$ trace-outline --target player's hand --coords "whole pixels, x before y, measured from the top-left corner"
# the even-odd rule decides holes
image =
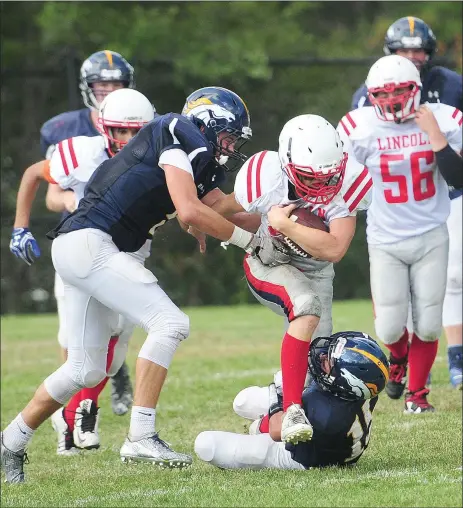
[[[9,247],[11,252],[17,257],[24,260],[29,266],[41,255],[40,249],[34,237],[28,228],[14,228],[13,231]]]
[[[71,213],[75,211],[77,207],[76,198],[75,193],[72,191],[65,191],[63,194],[63,199],[64,205],[66,210]]]
[[[188,226],[187,233],[193,236],[193,237],[197,239],[199,245],[200,253],[203,254],[206,252],[206,234],[196,228],[192,226]]]
[[[259,258],[259,259],[264,265],[275,266],[282,264],[286,264],[290,262],[290,257],[287,250],[282,243],[268,236],[260,236],[254,235],[250,243],[246,248],[246,252]]]
[[[291,213],[297,207],[294,203],[286,206],[273,206],[270,210],[267,215],[270,226],[277,230],[281,232],[286,224],[290,221],[289,217]]]
[[[433,151],[439,151],[447,145],[447,141],[445,137],[442,133],[440,129],[439,125],[433,113],[427,106],[423,104],[419,108],[416,114],[415,118],[415,122],[422,131],[428,135]]]

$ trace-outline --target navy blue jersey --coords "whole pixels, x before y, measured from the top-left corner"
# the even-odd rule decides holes
[[[335,396],[320,387],[313,381],[305,390],[303,394],[303,408],[313,428],[313,436],[311,441],[300,443],[296,445],[286,444],[286,449],[290,451],[293,459],[307,468],[314,467],[324,467],[332,465],[340,466],[355,463],[367,447],[370,435],[372,419],[372,413],[377,401],[377,397],[364,401],[347,401]]]
[[[160,226],[176,214],[167,186],[164,171],[159,165],[159,158],[163,152],[173,149],[181,149],[186,153],[191,163],[197,194],[200,199],[225,180],[225,171],[214,163],[212,146],[197,126],[188,119],[178,114],[170,113],[158,117],[141,129],[139,133],[117,154],[100,165],[93,174],[86,187],[84,197],[80,200],[78,208],[46,236],[53,238],[61,234],[86,228],[96,228],[110,234],[116,246],[123,252],[136,252],[150,236],[150,230]]]
[[[440,102],[458,108],[461,112],[463,109],[463,103],[462,76],[444,67],[436,66],[431,68],[421,76],[423,88],[421,94],[421,103],[436,103]],[[365,106],[371,106],[368,96],[366,86],[364,84],[353,94],[351,108],[354,109]],[[462,195],[463,190],[451,189],[449,194],[451,200]]]
[[[94,137],[102,134],[95,128],[91,118],[91,110],[87,108],[63,113],[52,118],[43,124],[40,132],[41,136],[40,140],[42,152],[45,158],[49,158],[48,150],[59,142],[73,137],[82,136]]]

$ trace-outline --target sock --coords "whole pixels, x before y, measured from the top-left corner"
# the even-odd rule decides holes
[[[281,351],[281,360],[283,391],[283,409],[285,412],[291,404],[298,404],[302,405],[302,394],[308,367],[308,354],[310,342],[300,340],[286,333],[283,339]]]
[[[259,431],[262,433],[269,433],[269,416],[267,413],[264,417],[263,416],[259,425]]]
[[[400,360],[406,357],[408,352],[408,345],[409,335],[407,329],[404,329],[404,333],[399,339],[398,341],[392,344],[385,344],[385,347],[389,350],[391,354],[396,360]]]
[[[448,347],[447,351],[448,355],[448,360],[449,368],[462,368],[463,360],[463,345],[453,345]]]
[[[135,441],[152,436],[155,432],[155,418],[156,410],[153,408],[148,408],[140,406],[133,406],[131,412],[131,417],[129,433],[129,438],[131,441]]]
[[[98,397],[106,385],[109,378],[107,377],[94,387],[88,388],[84,388],[74,395],[67,404],[64,410],[64,418],[71,433],[74,429],[76,411],[79,406],[81,401],[88,399],[93,400],[98,407]],[[114,354],[114,348],[117,343],[118,337],[112,337],[109,342],[108,347],[106,370],[108,371],[113,360]]]
[[[408,356],[409,372],[408,391],[415,392],[425,387],[428,376],[437,354],[438,346],[438,340],[431,342],[422,341],[414,332],[413,334]]]
[[[11,451],[16,453],[24,450],[35,431],[28,426],[24,421],[20,412],[15,419],[10,423],[2,433],[2,440],[5,447]]]

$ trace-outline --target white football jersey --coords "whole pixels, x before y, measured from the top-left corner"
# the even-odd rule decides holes
[[[450,210],[449,189],[437,167],[435,157],[427,136],[417,125],[413,119],[401,124],[383,121],[378,118],[373,107],[365,107],[350,112],[342,118],[337,128],[346,149],[360,163],[367,167],[373,179],[372,202],[367,215],[367,239],[369,244],[382,244],[391,243],[422,234],[446,222]],[[462,113],[456,108],[439,103],[427,105],[434,114],[441,130],[452,148],[460,153],[462,146]]]
[[[332,220],[356,215],[357,211],[366,209],[369,204],[372,181],[367,169],[354,160],[347,163],[343,184],[340,191],[330,203],[313,205],[294,195],[293,187],[281,165],[277,151],[262,151],[249,158],[239,171],[236,177],[234,188],[236,201],[248,212],[262,214],[262,219],[258,234],[263,235],[269,235],[267,214],[273,205],[287,205],[295,202],[301,207],[308,208],[319,216],[328,225]],[[313,260],[308,262],[313,264]]]
[[[57,144],[50,160],[49,171],[49,175],[52,181],[57,184],[63,189],[72,189],[76,196],[77,205],[83,196],[86,184],[98,166],[103,162],[109,158],[106,148],[106,139],[102,136],[96,136],[92,137],[82,136],[70,138]]]

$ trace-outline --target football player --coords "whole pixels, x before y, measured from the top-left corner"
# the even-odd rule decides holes
[[[26,446],[36,429],[63,404],[84,386],[94,387],[106,377],[106,364],[111,322],[119,313],[149,333],[137,358],[135,391],[129,433],[120,451],[122,460],[148,461],[165,467],[181,467],[191,464],[191,456],[173,451],[157,434],[155,428],[156,405],[176,348],[189,336],[189,319],[171,300],[158,284],[155,275],[129,255],[142,247],[152,232],[177,215],[185,223],[205,233],[238,246],[269,264],[288,261],[288,256],[275,249],[271,238],[258,236],[234,225],[209,207],[218,197],[217,188],[230,162],[246,160],[240,148],[251,137],[250,118],[246,105],[238,95],[224,88],[208,87],[196,91],[187,98],[182,115],[171,113],[159,116],[149,123],[116,155],[100,164],[90,179],[77,209],[51,232],[53,264],[65,283],[65,307],[69,321],[68,360],[44,381],[28,404],[2,433],[2,461],[8,483],[24,482],[23,464]]]
[[[59,142],[50,159],[43,160],[29,167],[25,172],[18,192],[16,216],[11,246],[12,252],[30,265],[34,260],[33,252],[37,252],[38,246],[31,232],[22,237],[22,241],[16,244],[15,239],[17,229],[28,230],[31,210],[37,188],[43,179],[62,188],[62,194],[71,190],[73,199],[78,203],[83,196],[85,185],[100,163],[115,155],[143,126],[154,118],[153,106],[147,98],[136,90],[125,88],[113,92],[104,99],[99,110],[98,127],[102,136],[78,136]],[[105,378],[93,388],[85,388],[74,395],[64,409],[59,409],[52,417],[52,424],[58,435],[57,454],[68,455],[77,452],[76,448],[87,449],[99,448],[100,444],[98,428],[99,413],[98,398],[109,378]],[[125,358],[129,339],[132,334],[134,325],[121,317],[113,330],[108,349],[107,370],[110,376],[118,372]],[[133,254],[142,264],[150,253],[151,240],[147,240],[141,250]],[[67,334],[62,334],[60,344],[64,349],[68,349]],[[80,319],[85,320],[85,314]]]
[[[430,27],[419,18],[408,16],[395,21],[386,32],[384,50],[385,54],[397,54],[411,60],[419,69],[422,84],[421,103],[442,103],[463,110],[463,88],[461,75],[444,67],[430,65],[436,50],[436,38]],[[449,250],[448,273],[443,315],[443,323],[448,345],[448,362],[451,382],[454,387],[462,387],[463,349],[462,348],[463,335],[462,300],[462,241],[461,232],[463,228],[462,219],[462,190],[450,187],[451,209],[447,224],[449,231]],[[366,86],[362,85],[355,93],[352,100],[352,109],[370,105]],[[412,334],[412,319],[410,310],[407,326],[410,338]]]
[[[289,264],[269,267],[256,257],[245,256],[244,269],[249,288],[258,301],[287,319],[287,329],[282,341],[281,364],[283,383],[283,402],[282,441],[289,442],[311,440],[312,428],[302,408],[302,394],[306,378],[309,346],[312,337],[329,336],[332,331],[333,263],[340,261],[346,252],[354,235],[357,209],[367,206],[369,190],[372,184],[368,171],[356,162],[349,164],[341,140],[334,127],[322,117],[315,115],[302,115],[292,119],[283,127],[279,139],[279,152],[263,151],[252,156],[241,168],[235,180],[234,192],[213,206],[223,215],[245,211],[262,214],[259,234],[271,236],[275,230],[288,237],[310,255],[303,257],[292,251]],[[289,218],[294,207],[307,208],[318,215],[329,228],[329,232],[313,229],[294,222]],[[268,418],[261,421],[261,432],[268,429]]]
[[[280,395],[272,383],[269,388],[270,396],[267,401],[269,424],[269,429],[264,432],[258,430],[262,415],[260,411],[261,398],[253,398],[253,386],[241,391],[235,399],[234,408],[238,415],[250,419],[256,418],[249,428],[250,436],[218,431],[206,431],[199,434],[195,442],[195,453],[203,460],[221,468],[230,469],[240,468],[257,469],[271,468],[304,470],[314,467],[343,466],[355,464],[369,445],[372,426],[372,414],[377,402],[379,393],[383,390],[388,377],[388,363],[384,354],[374,340],[365,333],[348,331],[337,333],[329,337],[318,337],[311,342],[309,352],[309,365],[312,381],[304,391],[302,399],[303,411],[313,425],[314,433],[312,441],[295,444],[281,443],[283,409]]]
[[[371,288],[375,312],[375,326],[377,335],[390,351],[390,379],[385,389],[391,398],[400,398],[404,390],[407,363],[409,367],[408,391],[405,398],[405,412],[410,414],[435,411],[427,399],[429,390],[424,386],[437,353],[446,283],[449,241],[446,223],[450,209],[448,185],[458,188],[462,187],[462,113],[457,108],[442,104],[420,105],[422,83],[416,66],[408,59],[398,55],[389,55],[378,60],[371,68],[366,81],[370,102],[374,105],[352,111],[341,119],[338,130],[345,143],[357,161],[367,166],[373,178],[372,203],[367,212],[367,239],[369,251]],[[413,332],[410,347],[406,327],[410,291],[413,313]]]
[[[83,63],[80,70],[80,81],[79,85],[85,108],[60,114],[45,122],[41,129],[41,146],[44,157],[50,159],[52,153],[59,142],[78,136],[97,136],[101,135],[98,125],[98,111],[99,105],[110,92],[123,88],[135,88],[134,68],[119,54],[108,49],[91,54]],[[111,378],[111,400],[113,412],[118,415],[123,415],[128,411],[132,400],[133,392],[127,366],[124,362],[117,374]],[[49,185],[46,199],[47,207],[51,210],[57,212],[64,212],[62,218],[76,209],[75,198],[71,191],[63,193],[58,185]],[[64,286],[59,276],[55,272],[55,279],[54,292],[57,304],[59,322],[58,339],[60,344],[67,343],[65,317],[63,311]],[[18,238],[21,239],[27,232],[18,230]]]

